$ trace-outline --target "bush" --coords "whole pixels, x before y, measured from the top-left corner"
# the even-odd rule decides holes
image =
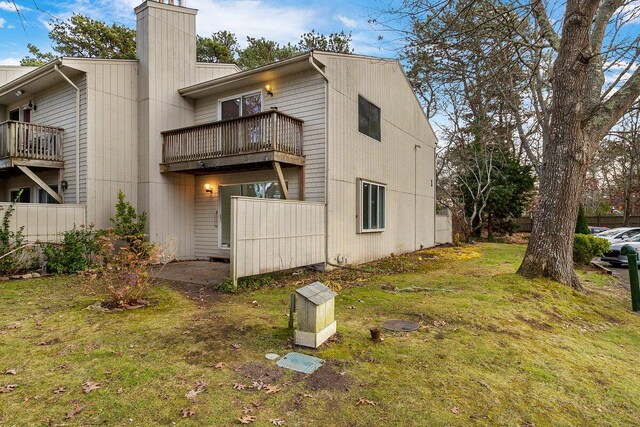
[[[0,228],[0,274],[11,274],[16,272],[20,269],[18,256],[17,252],[12,252],[19,248],[22,244],[24,239],[22,234],[23,228],[21,228],[15,232],[11,231],[10,226],[9,227],[11,217],[15,209],[15,202],[13,202],[6,210],[3,215],[2,224]],[[4,210],[2,207],[0,211]]]
[[[60,244],[49,243],[44,245],[43,250],[46,260],[46,268],[47,272],[55,274],[70,273],[75,273],[96,267],[99,262],[100,249],[99,240],[100,233],[93,230],[93,226],[76,228],[75,225],[72,230],[62,233],[63,238]]]
[[[590,230],[587,223],[584,211],[582,204],[580,204],[578,214],[575,231],[576,234],[590,234]]]
[[[133,206],[125,200],[125,196],[123,192],[119,190],[118,195],[118,201],[116,204],[116,213],[114,217],[110,217],[110,221],[113,223],[115,234],[131,243],[139,240],[143,240],[147,219],[147,214],[145,213],[138,214]]]
[[[610,246],[609,242],[605,239],[586,234],[576,234],[574,237],[573,252],[573,259],[576,264],[589,265],[593,258],[600,255],[609,250]]]

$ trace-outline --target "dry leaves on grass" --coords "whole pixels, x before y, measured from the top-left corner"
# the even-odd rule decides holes
[[[279,387],[275,385],[268,384],[265,388],[266,394],[271,394],[279,392],[282,390],[281,387]]]
[[[219,362],[213,366],[217,369],[222,369],[226,367],[226,363],[222,362]]]
[[[235,349],[240,349],[242,347],[241,344],[234,343],[233,345],[232,343],[232,347]]]
[[[459,414],[459,412],[460,412],[458,407],[455,406],[451,408],[451,412],[454,414]]]
[[[242,424],[248,424],[253,423],[256,419],[256,417],[254,416],[245,415],[237,420]]]
[[[356,405],[365,405],[376,406],[376,402],[360,397]]]
[[[197,397],[197,395],[198,395],[204,392],[209,384],[209,382],[203,380],[200,380],[196,382],[196,387],[185,394],[185,397],[189,399],[193,399]]]
[[[73,409],[68,412],[67,413],[65,416],[66,419],[70,419],[74,418],[84,410],[85,406],[86,405],[81,405],[77,404]]]
[[[53,388],[53,393],[56,394],[61,394],[67,391],[66,390],[64,387],[59,387],[54,389]]]
[[[233,388],[236,390],[244,390],[246,389],[246,385],[242,383],[234,383]]]
[[[90,393],[90,392],[101,388],[101,387],[100,383],[93,382],[89,381],[88,381],[84,383],[83,384],[82,391],[86,394]]]
[[[4,386],[0,386],[0,394],[6,393],[10,393],[11,392],[19,386],[16,384],[8,384]]]
[[[194,416],[196,413],[194,409],[192,408],[184,408],[186,409],[182,409],[181,414],[182,418],[186,418]]]
[[[15,369],[11,369],[4,371],[3,374],[8,375],[15,375],[17,374],[17,370]]]
[[[284,421],[280,419],[276,418],[270,420],[270,423],[276,426],[280,426],[284,425]]]

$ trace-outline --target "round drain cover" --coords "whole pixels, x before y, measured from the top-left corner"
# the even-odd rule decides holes
[[[407,332],[414,331],[419,329],[419,324],[415,322],[411,321],[403,320],[390,320],[383,323],[382,326],[385,329],[392,331]]]

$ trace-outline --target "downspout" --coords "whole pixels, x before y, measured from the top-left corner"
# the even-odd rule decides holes
[[[329,191],[328,193],[329,181],[329,143],[328,139],[329,131],[328,132],[330,122],[329,117],[329,81],[323,70],[318,67],[314,60],[313,53],[315,52],[312,50],[309,56],[309,62],[314,69],[322,76],[325,81],[325,219],[324,217],[325,225],[325,264],[330,266],[341,267],[338,265],[332,264],[329,259],[329,206],[328,199]]]
[[[63,72],[59,70],[58,65],[54,65],[54,70],[61,75],[66,82],[75,89],[76,93],[76,128],[75,132],[76,134],[75,153],[76,161],[75,170],[76,179],[75,200],[76,204],[80,204],[80,90]]]

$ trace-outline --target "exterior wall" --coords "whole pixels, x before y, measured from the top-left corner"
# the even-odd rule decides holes
[[[71,59],[66,61],[71,63],[73,67],[86,72],[88,99],[86,114],[89,118],[87,126],[87,133],[90,142],[86,148],[86,161],[88,166],[87,181],[88,192],[86,200],[88,221],[98,228],[105,228],[111,226],[109,219],[115,212],[118,191],[122,190],[133,206],[137,206],[138,160],[138,146],[137,75],[138,61]]]
[[[257,171],[197,176],[195,185],[195,257],[199,259],[206,259],[214,254],[218,246],[219,218],[219,185],[240,184],[257,182],[278,181],[274,170],[265,170]],[[291,200],[299,196],[298,168],[284,168],[283,173],[288,184],[288,188]],[[213,194],[205,193],[204,184],[210,184],[213,190]]]
[[[151,240],[163,245],[167,253],[172,254],[179,259],[190,259],[194,257],[194,176],[185,174],[161,174],[159,166],[162,160],[162,138],[160,131],[194,125],[193,103],[181,97],[176,89],[196,83],[195,10],[148,1],[136,8],[137,20],[137,51],[139,60],[138,83],[138,116],[139,120],[138,137],[139,144],[138,209],[149,213],[148,231]]]
[[[21,76],[26,74],[31,71],[38,69],[35,67],[9,66],[0,65],[0,86],[4,85]]]
[[[327,229],[328,261],[338,263],[360,263],[397,253],[411,251],[422,246],[433,246],[435,235],[435,136],[399,65],[390,61],[361,57],[344,57],[328,54],[314,54],[325,66],[329,81],[328,136],[328,225]],[[386,229],[382,232],[357,234],[358,209],[357,186],[358,177],[386,184]],[[381,142],[358,132],[358,97],[359,93],[381,109]]]
[[[11,202],[9,193],[12,189],[29,187],[31,190],[31,203],[37,203],[37,190],[39,187],[36,183],[27,176],[18,170],[16,174],[0,181],[0,202]],[[58,185],[59,181],[59,174],[58,170],[46,170],[42,171],[37,171],[36,173],[47,185]]]
[[[258,85],[248,86],[197,100],[195,104],[195,116],[196,124],[208,123],[219,120],[218,109],[218,100],[243,93],[262,91],[263,109],[265,111],[275,108],[282,112],[304,120],[303,131],[303,153],[305,157],[305,200],[314,201],[325,201],[325,157],[326,139],[325,135],[326,113],[326,85],[324,79],[316,71],[306,71],[299,73],[283,76],[268,82],[273,88],[274,96],[269,96],[264,90],[264,85]]]
[[[447,209],[447,213],[441,214],[436,215],[435,222],[436,235],[435,236],[435,243],[440,244],[453,243],[452,226],[452,218],[450,213]]]
[[[43,242],[60,241],[60,233],[71,229],[75,226],[86,225],[85,205],[65,205],[19,203],[15,205],[15,209],[10,220],[9,229],[15,232],[24,226],[23,231],[26,242],[32,242],[39,241]],[[0,203],[0,216],[10,205],[10,203]]]
[[[87,130],[88,126],[87,105],[87,83],[85,75],[81,75],[72,79],[73,83],[80,88],[80,199],[76,200],[76,90],[66,83],[59,84],[45,91],[35,94],[32,98],[38,109],[32,111],[31,121],[34,123],[63,128],[64,129],[63,152],[65,168],[60,177],[68,182],[68,188],[63,194],[65,203],[75,204],[79,203],[84,204],[87,200],[87,178],[88,174],[87,153]],[[23,102],[7,105],[7,110],[20,107]]]
[[[193,83],[195,84],[206,81],[215,79],[239,72],[240,70],[235,64],[215,63],[202,63],[200,62],[196,64],[196,81]]]

